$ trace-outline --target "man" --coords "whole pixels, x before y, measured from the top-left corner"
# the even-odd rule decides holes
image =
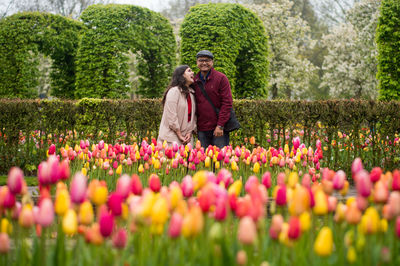
[[[213,69],[214,59],[213,54],[207,50],[202,50],[196,54],[197,61],[197,65],[200,70],[195,77],[194,82],[197,110],[197,123],[198,137],[204,150],[210,145],[214,145],[220,148],[229,145],[229,132],[224,132],[224,126],[230,117],[230,111],[232,107],[232,97],[230,85],[227,77],[222,73]],[[220,110],[218,117],[214,109],[201,90],[201,84],[216,108]]]

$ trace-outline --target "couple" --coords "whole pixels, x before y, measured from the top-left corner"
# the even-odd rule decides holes
[[[230,85],[226,76],[222,73],[217,71],[213,68],[214,60],[213,54],[207,50],[202,50],[196,54],[197,67],[201,70],[195,77],[189,66],[185,65],[177,67],[174,71],[171,82],[164,94],[162,102],[163,106],[163,113],[159,131],[158,141],[164,142],[165,140],[169,146],[175,141],[179,145],[191,143],[193,146],[193,133],[197,132],[202,147],[205,149],[210,145],[214,145],[220,148],[229,145],[229,133],[224,131],[224,126],[230,117],[230,111],[232,107],[232,97]],[[206,93],[216,108],[220,110],[218,117],[211,104],[205,95],[203,89]]]

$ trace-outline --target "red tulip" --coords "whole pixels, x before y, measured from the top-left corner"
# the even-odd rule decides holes
[[[301,230],[300,225],[300,221],[298,217],[292,216],[289,221],[289,226],[288,237],[291,239],[295,240],[299,238],[300,236]]]
[[[123,197],[119,194],[115,192],[111,194],[108,200],[108,206],[114,216],[120,216],[122,213],[122,207]]]
[[[62,180],[67,180],[70,176],[70,169],[69,164],[67,160],[63,160],[59,165],[59,179]]]
[[[172,238],[176,238],[180,235],[182,226],[183,218],[178,212],[175,212],[172,216],[169,224],[168,231],[168,235]]]
[[[15,195],[20,194],[22,190],[23,184],[23,180],[24,176],[23,172],[20,168],[16,167],[12,167],[9,172],[7,181],[7,185],[9,189],[10,192]]]
[[[117,248],[122,249],[126,246],[127,238],[128,236],[126,230],[122,228],[120,228],[113,236],[112,240],[113,246]]]
[[[161,183],[159,177],[155,174],[151,174],[149,178],[149,185],[150,189],[154,192],[159,192],[161,188]]]
[[[142,193],[142,184],[140,179],[138,175],[137,174],[133,174],[131,178],[131,184],[132,192],[136,195],[141,195]]]
[[[0,192],[0,207],[8,208],[9,209],[13,208],[16,202],[16,199],[14,195],[12,194],[7,186],[2,186]]]
[[[107,237],[110,236],[113,230],[114,224],[114,217],[110,214],[106,213],[102,213],[104,214],[101,214],[99,223],[100,227],[100,232],[103,237]]]
[[[374,167],[370,173],[370,178],[371,182],[375,183],[376,182],[380,179],[382,173],[382,169],[379,167],[375,167],[375,169]]]
[[[245,185],[245,190],[248,194],[249,193],[253,185],[254,186],[258,186],[259,182],[257,177],[255,176],[250,176],[246,182]]]
[[[53,144],[51,144],[48,151],[48,154],[51,155],[55,154],[56,148],[57,147]]]
[[[203,212],[207,212],[214,203],[215,201],[215,195],[213,190],[211,186],[207,186],[203,188],[202,188],[199,197],[198,195],[198,199],[199,205]]]
[[[81,203],[85,200],[87,187],[87,180],[85,176],[80,172],[79,172],[74,175],[74,176],[71,182],[70,187],[70,195],[71,201],[77,204]]]
[[[282,206],[286,205],[287,201],[286,196],[286,188],[285,186],[281,186],[277,191],[276,200],[275,198],[277,206]]]

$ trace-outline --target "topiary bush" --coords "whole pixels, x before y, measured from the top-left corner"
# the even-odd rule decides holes
[[[157,13],[138,6],[109,4],[111,5],[93,5],[87,8],[81,15],[81,19],[88,28],[81,40],[77,62],[77,89],[75,94],[76,98],[126,98],[130,89],[128,78],[127,52],[131,51],[137,54],[137,63],[138,75],[141,76],[137,93],[142,96],[151,98],[160,97],[169,80],[176,62],[176,43],[172,28],[168,20]]]
[[[38,94],[35,88],[38,84],[38,73],[36,56],[39,52],[51,57],[53,61],[52,68],[50,76],[52,89],[51,94],[61,98],[73,98],[75,87],[75,59],[79,36],[79,32],[84,29],[84,25],[80,22],[58,15],[48,13],[32,12],[23,12],[4,18],[0,22],[0,97],[5,98],[36,98]]]
[[[238,4],[231,4],[223,3],[213,4],[209,4],[197,5],[191,8],[185,18],[180,31],[181,39],[181,61],[185,64],[190,65],[193,69],[197,69],[195,56],[198,51],[205,49],[209,50],[214,53],[215,59],[214,65],[216,70],[223,72],[229,78],[234,98],[262,98],[267,96],[268,75],[268,46],[266,33],[263,25],[259,18],[251,11]]]
[[[378,56],[378,72],[377,77],[379,81],[379,91],[380,95],[379,98],[383,100],[400,99],[400,66],[399,68],[400,60],[400,2],[397,0],[382,0],[381,9],[381,13],[378,24],[376,37],[379,55]]]

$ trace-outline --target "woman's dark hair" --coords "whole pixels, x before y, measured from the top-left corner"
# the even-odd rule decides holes
[[[189,92],[189,88],[186,85],[186,81],[183,75],[184,73],[189,67],[188,65],[181,65],[177,67],[176,67],[173,73],[171,81],[164,93],[162,101],[162,105],[164,106],[166,99],[166,97],[170,89],[177,86],[181,89],[185,95],[186,96],[188,96]]]

